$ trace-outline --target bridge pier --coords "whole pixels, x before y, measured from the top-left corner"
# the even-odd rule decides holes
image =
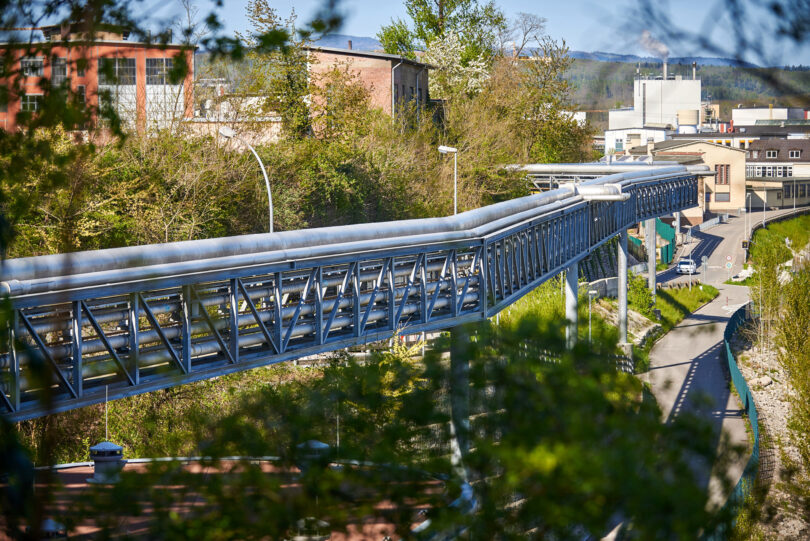
[[[675,212],[675,224],[676,242],[677,244],[679,237],[680,239],[681,225],[681,212]]]
[[[463,325],[451,329],[450,368],[450,387],[449,391],[451,412],[451,463],[454,471],[458,477],[466,482],[468,477],[462,461],[469,451],[470,441],[470,409],[469,378],[470,338],[468,330]]]
[[[646,220],[645,225],[645,229],[646,247],[648,259],[648,285],[653,297],[653,303],[655,302],[656,288],[656,229],[655,231],[656,222],[655,218]]]
[[[573,348],[577,341],[578,325],[578,263],[574,262],[566,269],[565,282],[565,302],[566,318],[569,322],[566,331],[566,343],[568,348]]]
[[[619,233],[618,268],[618,282],[617,286],[618,308],[619,345],[626,353],[632,351],[628,339],[628,300],[627,296],[628,290],[628,234],[626,228]]]

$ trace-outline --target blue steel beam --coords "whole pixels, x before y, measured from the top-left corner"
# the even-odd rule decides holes
[[[576,263],[634,223],[697,205],[697,172],[681,167],[649,168],[644,171],[607,176],[582,183],[625,200],[593,201],[569,187],[460,214],[452,218],[399,222],[222,239],[225,252],[213,252],[214,241],[201,241],[116,250],[7,261],[0,286],[9,294],[15,310],[10,333],[17,341],[0,349],[0,412],[14,422],[104,401],[106,386],[111,400],[391,337],[395,333],[415,333],[444,329],[492,316],[562,270]],[[31,361],[45,358],[54,383],[45,390],[31,371]]]

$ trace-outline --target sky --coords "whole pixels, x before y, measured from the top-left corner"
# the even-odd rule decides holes
[[[628,16],[637,3],[629,0],[596,1],[590,0],[534,0],[495,0],[509,17],[521,12],[537,14],[547,19],[547,34],[558,40],[565,40],[571,50],[602,51],[623,54],[649,55],[639,43],[639,37],[644,27],[643,22]],[[358,0],[342,0],[341,6],[346,16],[340,33],[358,36],[374,37],[381,26],[398,17],[408,20],[402,1]],[[658,0],[671,8],[669,12],[676,24],[691,29],[699,28],[722,43],[730,43],[731,26],[728,22],[715,19],[712,9],[723,0]],[[773,63],[781,65],[810,64],[810,39],[802,47],[786,46],[769,37],[772,33],[764,32],[763,36]],[[219,12],[220,20],[224,23],[226,34],[247,30],[248,24],[245,15],[246,0],[224,0],[224,5]],[[308,20],[324,0],[270,0],[270,4],[284,17],[294,8],[302,21]],[[697,49],[692,43],[666,43],[672,56],[715,55]],[[178,4],[178,0],[159,1],[157,13],[167,13]],[[200,11],[207,13],[211,8],[210,0],[198,0]],[[760,59],[749,56],[748,60],[762,64]]]

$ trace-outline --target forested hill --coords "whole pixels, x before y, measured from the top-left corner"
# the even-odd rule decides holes
[[[696,76],[702,80],[702,98],[721,102],[721,114],[739,103],[764,105],[772,103],[810,106],[810,67],[780,68],[755,68],[724,66],[698,66]],[[620,106],[632,106],[633,80],[636,74],[637,64],[617,62],[606,62],[584,59],[575,59],[565,75],[574,87],[573,100],[582,110],[604,110]],[[691,64],[669,64],[669,74],[692,78]],[[641,63],[640,71],[641,75],[657,76],[661,74],[661,63]],[[777,89],[766,81],[771,75],[790,90]]]

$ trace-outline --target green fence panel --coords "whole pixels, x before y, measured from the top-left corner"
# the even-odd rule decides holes
[[[760,452],[760,436],[758,428],[758,414],[751,391],[740,370],[736,360],[731,350],[730,342],[737,329],[749,319],[748,312],[750,305],[745,305],[736,311],[730,319],[724,332],[724,342],[726,357],[733,384],[748,416],[754,437],[754,441],[752,454],[737,485],[729,496],[722,510],[736,516],[753,489],[758,475]],[[710,534],[702,536],[705,541],[718,541],[726,539],[729,532],[718,529]]]

